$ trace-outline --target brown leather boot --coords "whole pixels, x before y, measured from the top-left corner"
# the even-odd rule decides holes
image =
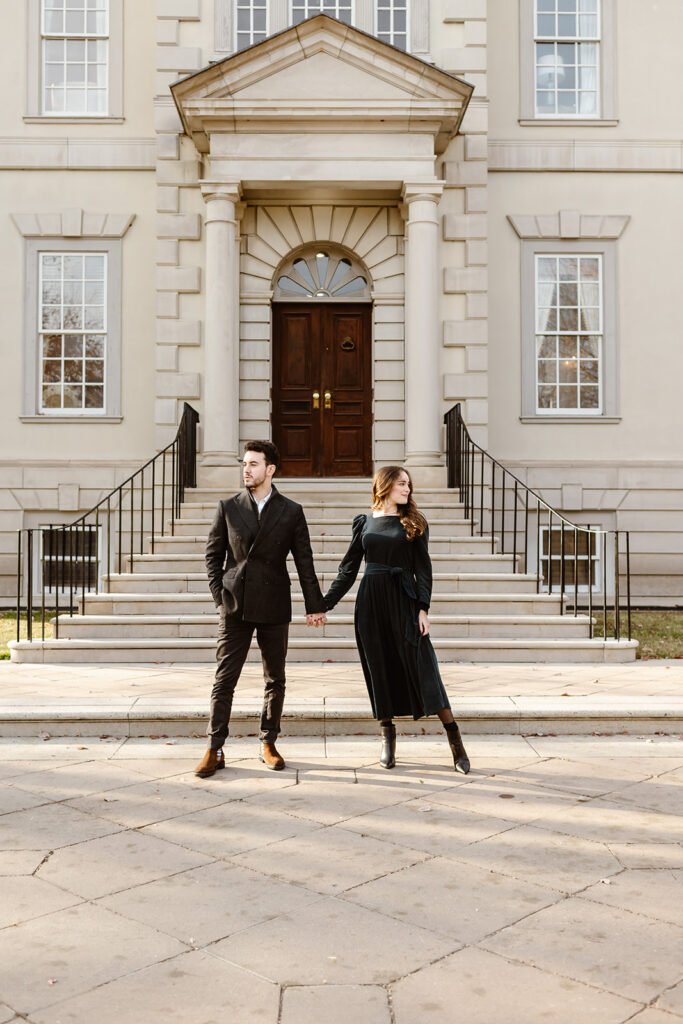
[[[223,751],[219,751],[209,748],[201,761],[196,767],[194,771],[195,775],[201,778],[206,778],[211,776],[218,770],[225,768],[225,763]]]
[[[260,759],[269,769],[276,770],[281,770],[285,768],[285,762],[278,752],[274,744],[263,740],[260,745]]]

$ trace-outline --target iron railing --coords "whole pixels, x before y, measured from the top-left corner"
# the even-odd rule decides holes
[[[445,414],[448,487],[457,489],[473,536],[491,536],[491,552],[512,555],[514,571],[535,575],[536,592],[556,593],[560,600],[560,613],[586,611],[590,622],[590,638],[596,634],[594,616],[602,619],[602,636],[622,640],[622,616],[625,611],[627,639],[631,640],[630,540],[628,531],[606,530],[573,523],[551,506],[535,491],[473,441],[464,421],[459,402]]]
[[[17,553],[17,640],[20,640],[23,596],[28,642],[33,640],[33,614],[39,610],[41,639],[45,639],[46,613],[54,611],[54,636],[58,639],[60,615],[72,616],[80,601],[83,609],[86,594],[99,593],[102,584],[110,585],[112,572],[122,572],[126,560],[132,573],[135,559],[144,553],[145,534],[150,536],[150,553],[154,553],[155,533],[166,534],[166,515],[170,516],[169,533],[173,535],[186,488],[196,486],[196,434],[199,415],[189,404],[184,403],[183,414],[174,440],[118,485],[88,511],[69,524],[55,524],[18,530]],[[39,581],[40,599],[38,604],[35,583]],[[37,553],[38,581],[34,580]]]

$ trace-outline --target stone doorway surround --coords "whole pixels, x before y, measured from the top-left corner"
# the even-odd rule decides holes
[[[236,463],[240,438],[240,340],[269,343],[273,272],[289,250],[315,239],[343,245],[362,258],[374,276],[375,341],[397,342],[400,322],[405,321],[405,462],[427,482],[441,482],[442,462],[438,232],[437,208],[444,184],[437,174],[437,159],[457,132],[473,89],[467,83],[321,14],[255,46],[180,80],[171,89],[184,130],[204,159],[204,178],[199,182],[205,202],[205,305],[203,416],[203,479],[227,484],[237,482]],[[266,424],[263,385],[253,387],[252,370],[242,384],[242,412]],[[394,424],[401,424],[401,408],[393,406]],[[396,392],[386,402],[400,402]],[[385,438],[397,445],[399,436]]]

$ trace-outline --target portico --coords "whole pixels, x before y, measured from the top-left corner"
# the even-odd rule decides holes
[[[205,295],[203,407],[203,468],[214,479],[228,480],[234,471],[242,433],[252,433],[252,423],[269,422],[272,305],[278,268],[291,252],[314,243],[340,246],[366,266],[371,283],[375,419],[373,458],[386,462],[382,443],[425,481],[441,482],[442,453],[438,233],[438,206],[443,187],[436,161],[458,129],[472,91],[469,84],[325,16],[321,15],[184,79],[171,88],[184,127],[205,162],[201,189],[205,204]]]

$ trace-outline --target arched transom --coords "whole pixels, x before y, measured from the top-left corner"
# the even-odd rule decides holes
[[[280,268],[275,279],[274,298],[278,300],[315,301],[371,301],[370,284],[367,272],[361,263],[335,246],[316,243],[290,257]]]

